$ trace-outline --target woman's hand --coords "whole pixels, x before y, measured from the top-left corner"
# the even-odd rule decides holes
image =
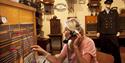
[[[73,47],[75,48],[79,48],[78,47],[80,44],[80,38],[82,37],[80,33],[77,33],[76,37],[73,43]]]
[[[63,33],[63,34],[65,38],[69,38],[71,35],[70,36],[70,31],[69,30],[65,30]]]
[[[61,63],[57,58],[46,51],[44,49],[37,45],[35,45],[31,46],[32,50],[35,51],[36,51],[44,56],[49,62],[50,63]]]
[[[45,52],[45,50],[38,45],[34,45],[30,47],[33,49],[31,50],[36,51],[40,54],[44,54]]]

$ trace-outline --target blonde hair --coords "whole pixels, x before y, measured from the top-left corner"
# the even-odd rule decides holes
[[[79,21],[79,20],[75,18],[72,18],[68,19],[65,23],[65,27],[69,29],[71,31],[75,31],[76,29],[79,33],[80,32],[81,35],[83,35],[83,29],[78,21]]]

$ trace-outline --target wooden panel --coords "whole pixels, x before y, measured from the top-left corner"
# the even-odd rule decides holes
[[[120,16],[119,19],[120,25],[120,29],[121,31],[125,31],[125,16]]]
[[[97,17],[95,16],[85,16],[85,20],[86,24],[90,24],[97,23]]]
[[[0,5],[0,16],[4,16],[7,17],[8,22],[6,23],[9,24],[7,23],[11,24],[15,24],[20,23],[16,20],[19,20],[19,16],[18,9],[16,8],[5,5]],[[3,11],[3,9],[4,9],[4,10]]]
[[[92,31],[96,31],[97,27],[96,22],[97,24],[97,17],[95,16],[85,16],[85,24],[86,32]]]
[[[61,26],[60,19],[51,19],[50,22],[50,28],[51,34],[60,34],[61,32]]]
[[[19,10],[19,14],[20,18],[19,16],[20,23],[25,23],[23,24],[29,23],[33,23],[34,19],[33,21],[34,17],[34,13],[32,12],[26,11],[28,10],[21,9]]]

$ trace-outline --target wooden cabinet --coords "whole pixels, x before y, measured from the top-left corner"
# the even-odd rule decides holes
[[[14,2],[12,2],[8,0],[0,0],[0,16],[3,16],[7,18],[7,23],[3,24],[0,25],[0,62],[3,63],[26,63],[28,60],[28,62],[32,62],[36,61],[34,60],[35,56],[34,58],[34,53],[32,51],[30,47],[32,46],[30,45],[33,45],[37,43],[36,40],[36,31],[35,14],[35,9],[31,7],[21,4]]]
[[[61,26],[60,19],[56,19],[56,16],[54,17],[50,20],[50,31],[51,31],[49,35],[50,39],[50,46],[52,54],[57,51],[61,52],[60,51],[62,48],[62,39]],[[57,53],[58,53],[59,52],[57,52]]]
[[[97,16],[85,16],[85,31],[86,35],[92,37],[92,38],[96,38],[97,25]]]

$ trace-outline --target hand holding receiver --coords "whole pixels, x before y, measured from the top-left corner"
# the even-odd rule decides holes
[[[80,38],[83,36],[76,30],[74,31],[77,33],[76,36],[75,41],[74,39],[73,46],[74,48],[78,47],[80,43]]]

